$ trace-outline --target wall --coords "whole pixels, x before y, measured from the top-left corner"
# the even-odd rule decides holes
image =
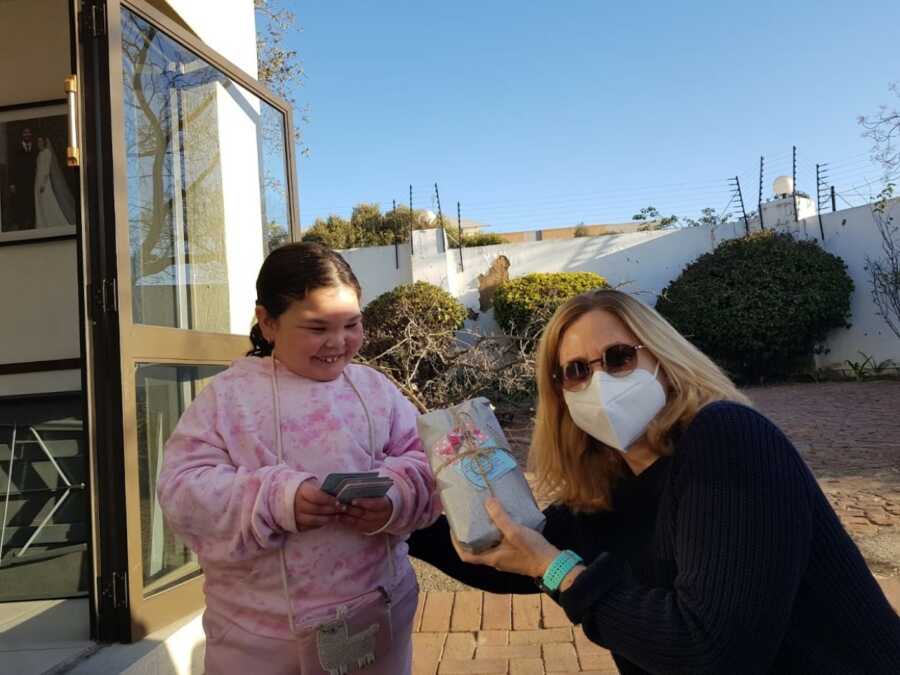
[[[877,309],[871,297],[871,287],[866,269],[866,257],[881,258],[881,237],[875,225],[871,204],[822,215],[824,250],[843,258],[855,286],[851,301],[851,328],[835,330],[829,337],[827,343],[828,353],[822,355],[816,360],[820,366],[846,366],[845,360],[861,361],[860,351],[870,355],[878,362],[890,359],[900,364],[900,338],[893,333],[881,317],[877,315]],[[788,228],[799,238],[821,239],[818,217],[810,217]],[[895,224],[900,223],[900,199],[895,199],[889,204],[887,212],[894,220]]]
[[[0,316],[4,317],[0,325],[0,363],[13,363],[80,358],[76,254],[74,240],[57,240],[47,242],[0,247]],[[41,373],[0,376],[0,395],[80,389],[80,382],[76,372],[74,377],[72,373]]]
[[[385,246],[345,250],[340,253],[352,268],[362,287],[364,305],[383,293],[399,285],[413,282],[411,270],[409,247],[408,243],[399,245],[399,269],[397,265],[394,246]]]
[[[657,294],[689,263],[702,254],[711,250],[723,239],[741,235],[739,229],[729,226],[716,229],[705,227],[580,238],[561,241],[535,242],[526,244],[464,249],[464,271],[460,276],[458,297],[469,307],[479,311],[479,275],[484,273],[499,255],[504,255],[510,261],[508,272],[511,279],[532,272],[595,272],[606,278],[612,286],[621,286],[638,295],[648,304],[655,304]],[[483,329],[492,330],[494,326],[492,310],[479,318],[478,325]]]
[[[218,52],[253,77],[257,77],[256,32],[254,6],[250,0],[165,0],[173,9],[208,47]]]
[[[0,4],[0,42],[4,56],[0,61],[0,106],[65,98],[62,81],[70,73],[69,20],[66,0],[8,0]]]
[[[497,233],[509,243],[521,243],[531,241],[542,241],[574,238],[580,227],[587,236],[592,236],[630,232],[636,232],[648,223],[630,222],[615,224],[594,224],[569,227]]]
[[[0,346],[0,364],[79,358],[76,250],[74,240],[57,240],[49,242],[0,247]],[[71,72],[68,0],[8,0],[0,4],[0,42],[5,58],[0,59],[0,106],[31,103],[64,98],[63,79]],[[80,372],[76,370],[0,375],[0,396],[80,390]]]
[[[251,313],[256,301],[255,281],[265,256],[260,234],[262,227],[262,209],[260,190],[251,190],[248,186],[261,185],[259,157],[259,128],[262,123],[259,113],[260,100],[239,88],[226,89],[216,84],[217,104],[218,140],[220,151],[220,164],[226,264],[228,279],[229,309],[229,332],[243,334],[251,320]]]
[[[580,271],[597,272],[615,286],[622,286],[653,306],[659,292],[682,272],[685,266],[723,241],[744,235],[743,222],[733,222],[725,225],[550,241],[536,241],[463,249],[463,270],[459,270],[459,250],[453,249],[441,252],[433,231],[423,231],[416,240],[416,250],[410,261],[410,279],[427,281],[442,287],[479,315],[477,320],[467,322],[468,327],[490,332],[496,329],[492,310],[480,311],[480,279],[501,255],[507,259],[510,279],[533,272]],[[844,259],[855,286],[851,306],[851,328],[835,330],[827,339],[826,352],[817,359],[820,366],[846,366],[845,360],[861,360],[860,351],[880,362],[889,359],[900,363],[900,340],[877,314],[871,297],[865,256],[879,256],[882,242],[873,219],[870,205],[823,215],[824,249]],[[348,258],[356,271],[368,300],[391,288],[393,283],[383,272],[394,265],[392,248],[355,250]],[[791,217],[779,228],[801,238],[821,239],[816,215],[793,222],[793,207],[790,203]],[[900,202],[898,198],[888,211],[900,223]],[[355,261],[361,260],[365,250],[365,264],[357,268]]]
[[[479,315],[478,327],[488,330],[493,328],[492,311],[482,312],[480,308],[480,276],[486,273],[501,255],[509,261],[508,275],[514,277],[533,272],[566,271],[590,271],[604,275],[612,285],[622,285],[643,295],[652,305],[656,296],[687,264],[725,239],[742,235],[742,228],[735,224],[716,228],[702,227],[538,242],[512,243],[463,249],[463,270],[459,270],[459,249],[443,250],[437,230],[415,231],[414,254],[410,257],[407,247],[401,246],[402,275],[391,272],[395,267],[393,246],[342,251],[362,284],[366,303],[405,279],[427,281],[444,288]],[[409,267],[403,267],[404,255]]]
[[[795,225],[795,215],[802,220],[816,215],[817,209],[815,203],[809,198],[797,195],[796,200],[796,214],[795,210],[795,201],[793,197],[775,197],[762,204],[763,224],[766,228],[789,228]],[[752,217],[750,223],[752,228],[758,228],[759,222],[758,217]]]

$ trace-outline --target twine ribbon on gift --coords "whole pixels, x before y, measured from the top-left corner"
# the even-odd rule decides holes
[[[455,428],[460,430],[461,440],[460,451],[442,465],[435,473],[436,477],[449,466],[465,459],[470,459],[472,465],[479,474],[492,497],[496,497],[492,483],[488,474],[494,467],[492,455],[497,449],[506,452],[506,448],[495,445],[482,446],[471,430],[477,427],[468,412],[451,411]]]

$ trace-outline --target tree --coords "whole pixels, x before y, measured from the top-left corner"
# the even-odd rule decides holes
[[[659,213],[657,209],[651,205],[647,207],[641,209],[639,213],[633,215],[631,220],[638,221],[654,220],[659,217]]]
[[[707,226],[714,226],[726,223],[731,214],[727,213],[720,217],[714,208],[706,207],[701,210],[700,218],[696,219],[687,218],[684,222],[686,226],[692,227]]]
[[[638,228],[638,231],[645,231],[665,229],[678,223],[678,217],[674,215],[666,217],[661,217],[657,209],[651,205],[641,209],[639,213],[633,215],[631,220],[638,221],[646,221],[646,224]]]
[[[297,109],[296,92],[303,82],[305,75],[303,64],[297,51],[287,46],[287,39],[292,35],[296,35],[300,32],[295,13],[281,6],[283,0],[254,0],[257,31],[257,41],[258,79],[266,84],[277,94],[289,102],[293,108]],[[299,125],[295,124],[293,134],[304,155],[308,150],[302,141],[302,135]],[[300,108],[301,113],[297,122],[306,123],[306,108]]]
[[[880,315],[896,335],[900,338],[900,231],[889,212],[889,203],[893,198],[895,185],[889,178],[891,172],[900,167],[900,151],[894,143],[900,135],[900,110],[882,104],[875,116],[861,116],[858,120],[865,130],[863,135],[873,141],[873,157],[885,167],[886,183],[873,207],[873,218],[882,240],[882,257],[878,259],[866,258],[866,268],[869,273],[872,297]],[[900,81],[889,84],[889,90],[900,99]]]
[[[391,245],[395,243],[408,241],[410,229],[424,229],[432,227],[424,211],[418,210],[411,212],[408,207],[400,206],[382,215],[379,204],[373,203],[359,203],[354,208],[349,221],[337,215],[331,214],[325,219],[318,218],[302,237],[303,241],[315,241],[336,249]]]
[[[350,222],[342,217],[332,214],[325,219],[317,218],[312,226],[303,234],[302,241],[321,243],[335,249],[344,249],[356,247],[354,233]]]
[[[882,104],[876,114],[869,116],[860,116],[857,121],[865,130],[863,136],[873,140],[873,157],[881,163],[888,173],[900,166],[900,151],[894,143],[900,136],[900,110]],[[900,99],[900,82],[895,82],[889,85],[889,89],[896,97]]]
[[[890,200],[893,196],[894,184],[890,182],[881,192],[878,200],[873,206],[873,218],[882,240],[882,249],[883,257],[879,259],[866,258],[866,269],[869,273],[872,298],[880,315],[899,339],[900,337],[900,228],[893,223],[893,218],[888,212]]]
[[[395,240],[395,234],[390,228],[385,226],[385,221],[378,204],[372,203],[359,203],[353,209],[350,221],[352,230],[360,246],[373,246],[393,244]]]

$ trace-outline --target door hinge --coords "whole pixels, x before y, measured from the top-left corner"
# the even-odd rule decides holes
[[[83,2],[82,7],[83,28],[85,36],[96,38],[106,34],[106,8],[105,3],[91,2]]]
[[[122,609],[128,607],[128,581],[127,572],[112,572],[109,577],[104,578],[102,577],[98,578],[98,584],[100,591],[101,598],[105,599],[110,604],[113,609]]]

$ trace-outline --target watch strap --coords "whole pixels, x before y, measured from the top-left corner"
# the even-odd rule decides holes
[[[557,594],[561,583],[574,567],[583,562],[583,560],[576,552],[569,550],[564,550],[551,562],[544,574],[538,581],[539,587],[545,592],[551,595]]]

